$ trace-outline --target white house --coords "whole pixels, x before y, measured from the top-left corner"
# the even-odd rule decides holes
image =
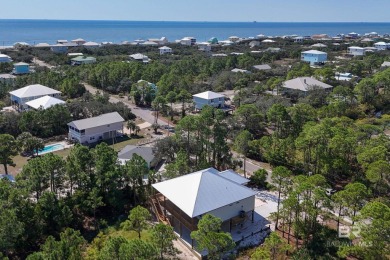
[[[148,63],[150,61],[149,57],[145,55],[140,53],[135,53],[137,54],[133,54],[129,55],[129,59],[130,57],[131,59],[145,63]]]
[[[241,39],[237,36],[230,36],[228,39],[233,42],[237,42]]]
[[[136,154],[140,156],[146,161],[148,168],[151,168],[156,166],[158,162],[157,161],[154,155],[152,147],[141,146],[127,145],[122,150],[118,152],[118,159],[120,163],[120,164],[124,165],[128,161],[132,159],[135,153]]]
[[[32,47],[39,48],[50,48],[50,45],[47,43],[39,43],[35,45]]]
[[[185,37],[180,40],[179,41],[180,44],[189,46],[197,44],[196,43],[196,38],[192,37]]]
[[[152,185],[157,192],[152,198],[153,205],[152,206],[153,211],[159,219],[168,222],[180,236],[188,242],[193,245],[193,242],[189,236],[190,232],[196,230],[198,222],[204,214],[209,214],[221,219],[223,223],[222,230],[228,232],[233,232],[236,226],[242,226],[248,223],[252,225],[254,218],[255,196],[255,192],[241,184],[243,178],[232,171],[227,173],[221,172],[213,168],[209,168],[182,176],[176,178],[153,184]],[[239,240],[241,236],[232,238]]]
[[[348,47],[348,54],[354,56],[363,56],[365,53],[365,49],[361,47],[355,46],[350,46],[352,47]]]
[[[250,74],[251,72],[250,71],[243,69],[235,68],[231,70],[231,72],[238,73],[243,73]]]
[[[97,142],[102,140],[111,139],[115,138],[123,133],[123,123],[125,120],[120,116],[118,112],[111,112],[113,113],[108,113],[95,117],[79,120],[73,121],[68,123],[69,131],[68,135],[70,140],[76,141],[82,144],[88,144]]]
[[[165,46],[159,48],[160,55],[167,54],[171,54],[172,52],[172,48]]]
[[[207,42],[199,42],[201,43],[197,43],[198,49],[198,50],[208,52],[212,51],[211,50],[211,44]]]
[[[325,64],[323,63],[327,61],[327,53],[325,52],[320,51],[316,50],[308,50],[310,51],[305,51],[301,53],[301,61],[307,62],[311,64],[309,65],[314,65]]]
[[[210,91],[206,91],[198,94],[193,95],[193,100],[195,103],[195,108],[199,110],[200,110],[206,105],[212,106],[216,108],[223,108],[225,105],[225,96],[221,94]]]
[[[61,92],[45,86],[38,84],[34,84],[36,85],[31,85],[9,92],[12,105],[19,111],[23,111],[29,108],[29,107],[26,103],[33,100],[46,96],[55,97],[59,97],[61,96]]]
[[[390,46],[388,43],[382,42],[378,42],[374,44],[375,45],[373,46],[379,50],[387,50]]]
[[[269,70],[271,70],[272,69],[270,65],[266,64],[262,64],[260,65],[254,65],[253,68],[260,71]]]
[[[12,60],[10,56],[3,54],[0,53],[0,63],[3,63],[12,62]]]
[[[31,101],[26,102],[26,105],[31,108],[36,109],[43,109],[45,110],[53,106],[58,105],[64,105],[66,102],[60,99],[50,96],[46,96],[48,95],[41,97],[33,100]]]
[[[330,89],[334,87],[332,86],[327,84],[315,79],[316,78],[308,77],[299,77],[294,79],[285,81],[282,86],[284,88],[288,91],[300,91],[305,92],[316,89],[316,88],[321,89]]]

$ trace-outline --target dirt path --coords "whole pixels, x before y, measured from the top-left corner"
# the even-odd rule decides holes
[[[50,69],[52,69],[56,67],[54,66],[53,66],[43,61],[38,59],[39,58],[34,57],[33,59],[33,63],[37,64],[37,65],[42,67],[46,67]]]
[[[176,249],[178,249],[181,253],[177,255],[178,260],[179,259],[186,260],[198,260],[200,259],[196,257],[193,252],[189,249],[179,240],[174,240],[173,242]]]

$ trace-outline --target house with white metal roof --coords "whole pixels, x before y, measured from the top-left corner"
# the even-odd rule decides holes
[[[171,54],[172,52],[172,48],[165,46],[161,47],[160,46],[159,51],[160,55],[167,54]]]
[[[231,70],[231,72],[236,73],[243,73],[250,74],[251,72],[247,70],[243,69],[235,68]]]
[[[270,70],[272,69],[270,65],[266,64],[262,64],[260,65],[254,65],[253,68],[260,71],[265,70]]]
[[[151,197],[152,203],[152,208],[159,220],[164,221],[172,225],[181,237],[188,238],[184,234],[196,230],[197,224],[203,215],[210,214],[223,220],[222,228],[224,231],[231,232],[234,225],[238,222],[253,221],[255,202],[255,192],[252,190],[240,184],[241,180],[233,181],[237,179],[230,176],[233,174],[237,174],[232,171],[226,172],[220,172],[213,168],[209,168],[152,185],[157,192],[157,194]]]
[[[320,51],[316,50],[311,50],[307,51],[301,52],[301,61],[307,62],[311,64],[309,65],[317,65],[324,64],[327,60],[327,53],[325,52]]]
[[[76,141],[82,144],[89,144],[108,139],[114,139],[118,136],[121,136],[123,133],[123,122],[125,121],[118,112],[113,112],[100,115],[95,117],[73,121],[68,124],[69,132],[68,136],[70,140]]]
[[[48,95],[41,97],[33,100],[31,101],[26,102],[26,105],[31,108],[36,109],[44,109],[44,110],[56,105],[64,105],[66,102],[60,99],[50,96],[46,96]]]
[[[87,42],[83,44],[82,43],[83,47],[91,49],[96,48],[100,46],[100,44],[95,42],[90,41],[88,42]]]
[[[77,45],[82,45],[87,42],[85,40],[81,38],[76,38],[78,39],[71,40],[71,43],[73,43]]]
[[[390,48],[390,44],[383,42],[376,42],[378,43],[374,43],[374,47],[379,50],[386,50]]]
[[[193,100],[195,104],[195,108],[199,110],[200,110],[206,105],[212,106],[216,108],[224,108],[225,106],[225,96],[221,94],[210,91],[205,91],[207,92],[204,92],[193,95]]]
[[[356,46],[351,46],[349,47],[348,48],[348,54],[354,56],[362,56],[364,55],[366,51],[365,48]]]
[[[315,79],[316,78],[308,77],[299,77],[294,79],[285,81],[282,86],[282,87],[288,91],[296,91],[305,92],[316,89],[330,89],[334,87],[332,86],[327,84]]]
[[[0,63],[3,63],[12,62],[12,60],[10,56],[3,54],[0,53]]]
[[[129,58],[134,60],[142,62],[147,63],[150,61],[149,57],[145,55],[140,53],[135,53],[137,54],[133,54],[129,55]]]
[[[29,108],[29,107],[26,103],[33,100],[46,96],[55,97],[59,97],[61,96],[61,92],[56,90],[39,84],[34,84],[36,85],[31,85],[9,92],[11,101],[13,107],[19,111],[23,111]]]

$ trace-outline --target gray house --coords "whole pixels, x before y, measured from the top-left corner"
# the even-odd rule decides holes
[[[128,145],[118,152],[118,156],[119,162],[123,165],[128,161],[132,159],[133,155],[136,154],[142,157],[146,162],[148,166],[148,168],[152,168],[156,166],[158,162],[153,153],[153,148],[151,147]]]
[[[123,123],[125,120],[120,116],[118,112],[113,112],[111,113],[103,114],[99,116],[80,120],[73,121],[68,123],[69,131],[68,135],[70,140],[76,141],[82,144],[90,144],[99,141],[108,139],[112,139],[123,134]]]

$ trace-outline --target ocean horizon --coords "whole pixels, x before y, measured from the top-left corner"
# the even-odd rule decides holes
[[[55,43],[59,39],[71,40],[77,38],[82,38],[88,41],[102,42],[106,41],[117,43],[139,39],[160,38],[164,36],[171,42],[186,36],[191,36],[197,38],[197,41],[206,41],[212,37],[216,37],[220,40],[226,39],[230,36],[236,36],[246,38],[262,34],[269,36],[298,35],[303,36],[309,36],[315,34],[327,34],[331,36],[353,32],[361,34],[375,31],[380,34],[386,34],[390,33],[390,22],[317,22],[242,22],[186,21],[133,21],[111,20],[59,20],[13,19],[0,19],[0,45],[4,46],[12,45],[16,42],[26,42],[30,44],[35,44],[45,42],[51,44]]]

